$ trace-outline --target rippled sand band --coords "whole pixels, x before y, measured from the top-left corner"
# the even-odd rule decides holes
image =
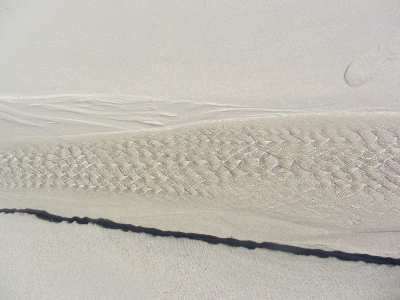
[[[204,233],[220,236],[233,236],[237,238],[279,242],[325,248],[397,256],[400,207],[400,115],[388,113],[348,114],[268,117],[193,124],[163,130],[35,139],[8,141],[0,147],[0,201],[5,208],[22,208],[43,209],[60,215],[102,218],[160,229]]]
[[[362,194],[366,196],[378,193],[386,197],[399,196],[400,176],[399,118],[396,114],[358,115],[276,117],[186,126],[175,129],[142,133],[121,134],[38,141],[3,150],[0,155],[0,187],[5,188],[27,188],[92,189],[115,193],[187,195],[205,197],[234,191],[241,192],[250,183],[256,186],[259,192],[294,198],[307,196],[311,199],[317,195],[339,198],[348,198]]]

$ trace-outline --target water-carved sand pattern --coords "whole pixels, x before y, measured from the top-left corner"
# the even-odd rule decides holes
[[[54,136],[97,133],[130,131],[145,130],[198,122],[210,121],[241,117],[249,117],[282,114],[305,113],[300,109],[294,110],[277,110],[251,106],[177,100],[172,100],[124,95],[90,95],[85,94],[67,95],[47,95],[43,96],[19,97],[0,96],[0,133],[3,137],[16,136]]]
[[[179,127],[175,129],[137,133],[50,139],[40,142],[32,142],[2,150],[0,154],[0,187],[4,189],[17,188],[34,188],[100,190],[112,193],[134,193],[138,195],[166,195],[206,197],[245,191],[251,186],[261,194],[295,198],[307,197],[312,200],[319,196],[344,199],[350,197],[380,195],[385,199],[398,199],[400,195],[400,117],[395,114],[359,114],[361,115],[311,116],[294,116],[219,122]]]

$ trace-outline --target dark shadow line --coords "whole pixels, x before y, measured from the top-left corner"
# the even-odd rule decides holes
[[[366,254],[351,253],[339,251],[330,251],[319,249],[313,249],[270,242],[258,242],[247,240],[240,240],[232,238],[223,238],[210,235],[194,233],[188,233],[176,231],[165,231],[155,228],[151,228],[121,223],[117,223],[107,219],[93,219],[86,217],[83,218],[77,217],[68,218],[52,214],[42,210],[28,209],[0,209],[0,213],[20,213],[34,215],[43,220],[57,223],[66,222],[70,223],[87,224],[91,223],[109,229],[115,229],[137,233],[144,233],[154,236],[165,237],[184,238],[192,240],[201,241],[211,244],[221,244],[233,247],[242,247],[248,249],[265,249],[304,256],[313,256],[321,258],[335,258],[343,261],[362,262],[383,265],[400,266],[400,259],[398,258],[377,256]]]

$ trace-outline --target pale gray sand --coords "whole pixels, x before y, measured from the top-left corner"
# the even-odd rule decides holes
[[[29,97],[17,96],[0,96],[0,136],[7,138],[15,136],[57,136],[147,130],[157,129],[190,123],[220,120],[228,118],[238,118],[271,115],[294,114],[301,114],[313,112],[318,112],[318,108],[302,110],[269,109],[255,106],[225,104],[209,102],[178,100],[169,100],[158,98],[123,95],[99,95],[77,94],[75,95],[46,95]]]
[[[186,124],[210,121],[256,117],[296,115],[327,114],[327,105],[304,106],[300,103],[290,108],[270,108],[268,103],[259,103],[250,107],[247,103],[241,105],[206,101],[195,101],[127,95],[87,94],[57,94],[55,95],[21,96],[0,96],[0,136],[7,139],[11,137],[48,136],[56,137],[98,133],[106,133],[142,131],[168,128]],[[369,113],[396,112],[400,106],[397,101],[386,105],[376,101],[370,105],[360,106],[344,109],[339,100],[336,105],[328,105],[330,113]],[[363,76],[357,65],[365,63],[363,59],[347,70],[346,77]]]
[[[167,230],[197,232],[244,240],[267,241],[299,246],[396,257],[400,256],[399,159],[399,117],[381,112],[399,112],[400,58],[399,54],[400,8],[398,1],[386,0],[322,1],[207,1],[183,2],[179,0],[130,1],[88,0],[55,1],[51,0],[2,0],[0,4],[0,175],[0,208],[39,209],[58,215],[100,218]],[[259,250],[253,251],[157,238],[98,230],[90,226],[73,226],[50,224],[19,216],[4,216],[0,232],[6,247],[1,248],[0,294],[25,299],[46,288],[50,298],[82,292],[77,298],[123,295],[162,298],[173,290],[184,298],[263,298],[263,292],[274,298],[304,298],[395,299],[398,294],[398,271],[394,268],[291,256]],[[197,126],[156,132],[133,132],[191,123],[269,115],[317,114],[291,126],[278,122],[266,128],[239,126],[240,120],[204,125],[207,131],[200,133]],[[331,120],[329,114],[371,112],[367,121]],[[47,249],[38,239],[49,242]],[[94,137],[78,135],[97,133]]]
[[[400,58],[400,37],[397,37],[392,40],[386,42],[377,46],[376,48],[369,52],[359,57],[350,64],[347,69],[344,76],[346,82],[349,86],[354,87],[360,86],[366,83],[370,80],[377,76],[386,63]]]
[[[0,287],[2,299],[54,299],[55,295],[60,299],[172,299],[322,299],[379,299],[396,300],[400,292],[400,267],[381,266],[359,262],[344,262],[331,258],[325,259],[297,256],[259,249],[253,250],[216,245],[182,239],[151,237],[144,234],[125,233],[119,230],[107,230],[94,225],[62,224],[49,223],[27,215],[10,215],[0,214],[0,270]]]
[[[64,216],[88,216],[171,230],[212,234],[261,241],[273,241],[313,247],[392,256],[398,257],[400,253],[398,231],[400,224],[400,176],[400,135],[398,114],[377,113],[268,117],[244,120],[234,120],[183,126],[169,130],[131,133],[93,135],[59,138],[27,139],[2,145],[0,155],[0,202],[2,208],[22,208],[41,209]]]
[[[217,2],[201,1],[183,4],[177,0],[168,0],[115,2],[107,0],[55,2],[51,0],[24,1],[4,0],[0,5],[0,71],[0,96],[23,96],[81,94],[125,95],[151,97],[167,100],[184,100],[253,106],[276,110],[320,107],[326,110],[367,109],[375,107],[399,109],[398,92],[400,60],[396,58],[396,47],[374,50],[381,46],[391,45],[400,36],[399,23],[400,8],[397,1],[382,0],[328,1],[279,2],[267,0]]]

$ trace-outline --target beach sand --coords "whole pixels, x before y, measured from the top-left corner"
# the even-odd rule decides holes
[[[4,299],[96,299],[169,298],[358,299],[397,299],[400,294],[400,26],[400,5],[392,1],[312,1],[276,3],[272,1],[187,3],[173,0],[149,2],[73,1],[62,3],[43,1],[3,1],[0,5],[0,162],[0,293]]]

